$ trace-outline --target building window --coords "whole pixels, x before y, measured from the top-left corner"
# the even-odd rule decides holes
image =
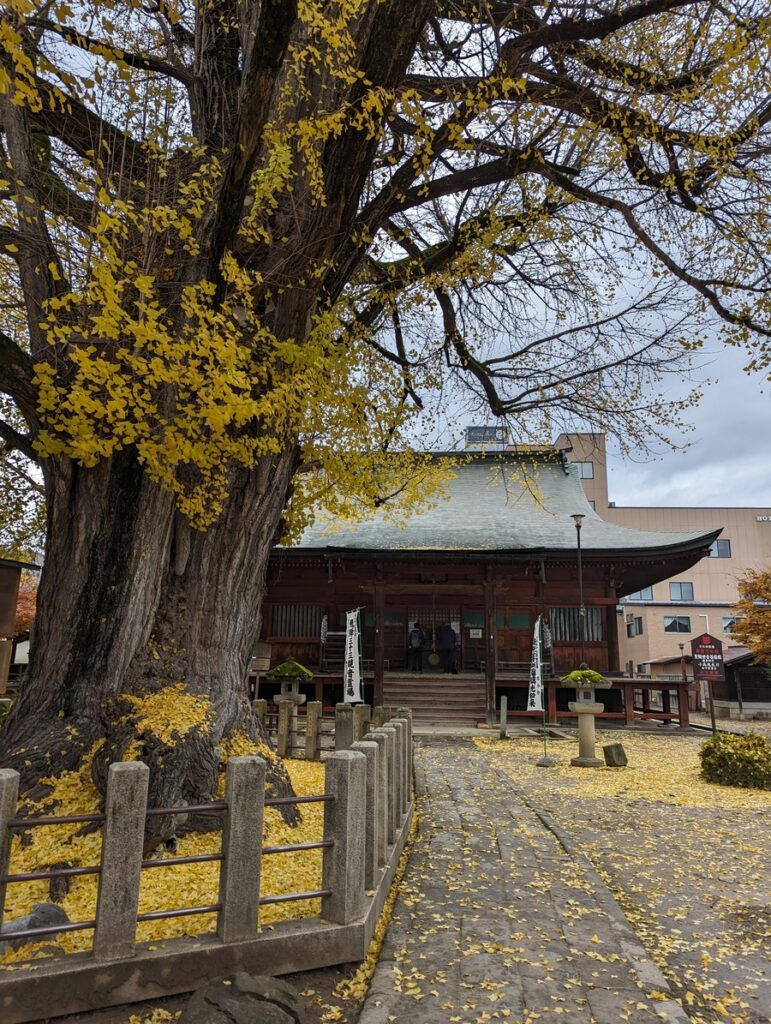
[[[722,632],[725,634],[731,634],[736,624],[743,620],[744,616],[729,616],[725,617],[722,617]]]
[[[664,629],[666,632],[679,633],[691,633],[691,621],[689,616],[664,616]]]
[[[621,600],[627,602],[632,601],[649,601],[653,600],[653,594],[652,587],[645,587],[638,591],[628,595]]]
[[[596,505],[594,500],[588,500],[588,503],[592,510],[596,510]]]
[[[274,605],[272,615],[272,635],[278,637],[319,638],[321,631],[322,608],[318,605]]]
[[[675,601],[694,601],[693,583],[675,582],[669,584],[670,594],[670,600]]]
[[[579,468],[579,475],[581,479],[594,479],[594,471],[593,462],[589,461],[578,461],[573,464]]]
[[[643,621],[642,617],[634,616],[626,623],[627,637],[632,638],[643,634]]]
[[[731,542],[727,539],[718,539],[711,544],[709,551],[709,557],[718,558],[731,558]]]
[[[581,609],[577,607],[567,608],[563,607],[550,609],[550,620],[553,638],[553,642],[581,642],[581,624],[580,615]],[[594,642],[602,641],[603,637],[602,628],[602,609],[598,608],[588,607],[584,609],[585,615],[584,640]]]

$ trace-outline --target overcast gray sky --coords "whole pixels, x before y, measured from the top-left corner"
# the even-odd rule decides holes
[[[685,415],[697,428],[686,438],[692,446],[685,450],[665,453],[655,461],[637,461],[610,453],[608,461],[609,481],[609,499],[620,505],[669,506],[760,506],[771,509],[771,384],[759,374],[749,376],[740,369],[747,360],[746,355],[724,348],[699,375],[717,379],[708,389],[700,405]]]

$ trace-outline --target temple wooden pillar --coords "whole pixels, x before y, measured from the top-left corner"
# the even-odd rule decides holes
[[[690,722],[688,700],[688,685],[681,685],[677,687],[678,707],[678,713],[679,725],[683,728],[688,727]]]
[[[662,689],[662,710],[663,714],[667,716],[671,715],[671,702],[670,693],[669,689]]]
[[[559,725],[557,714],[557,702],[556,693],[558,685],[556,681],[548,681],[546,684],[547,710],[547,720],[549,725],[555,726]]]
[[[624,701],[625,723],[628,726],[634,724],[634,700],[635,684],[632,682],[624,682],[623,688],[624,690]]]
[[[620,656],[619,649],[617,615],[615,605],[607,605],[605,611],[605,627],[607,643],[608,659],[608,671],[612,673],[620,671]]]
[[[490,721],[494,720],[496,712],[496,638],[495,590],[493,581],[489,577],[489,567],[488,574],[483,584],[485,629],[485,677],[487,713]]]
[[[374,657],[373,671],[374,679],[374,705],[379,706],[383,704],[384,685],[385,645],[385,593],[382,581],[376,581],[374,587],[374,604],[375,624]]]

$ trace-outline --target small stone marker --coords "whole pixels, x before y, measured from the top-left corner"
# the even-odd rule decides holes
[[[626,767],[629,763],[624,749],[622,743],[615,743],[603,746],[603,750],[605,759],[606,766],[613,767]]]
[[[305,1011],[298,993],[289,983],[270,977],[256,975],[252,976],[244,972],[237,972],[227,976],[210,980],[193,994],[182,1014],[178,1024],[251,1024],[305,1024],[306,1018]]]

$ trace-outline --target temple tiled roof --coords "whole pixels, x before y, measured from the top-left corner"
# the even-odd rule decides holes
[[[523,459],[515,454],[479,455],[457,469],[457,475],[447,486],[447,499],[411,516],[405,525],[394,522],[381,511],[366,521],[354,524],[333,524],[320,519],[303,534],[295,550],[412,551],[479,551],[544,552],[575,551],[576,531],[572,513],[584,514],[580,540],[583,551],[641,553],[652,551],[695,549],[708,546],[719,532],[669,533],[642,531],[603,521],[588,504],[575,465],[570,466],[557,459]]]

